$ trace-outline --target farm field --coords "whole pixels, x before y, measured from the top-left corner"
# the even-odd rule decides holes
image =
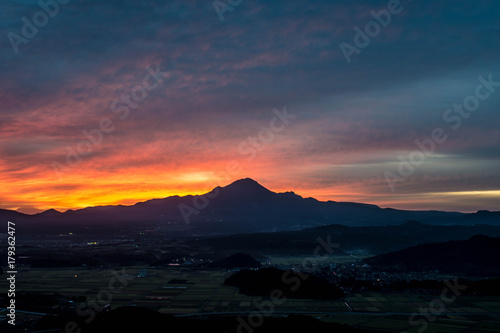
[[[367,292],[367,293],[351,295],[346,298],[346,302],[350,305],[354,312],[368,312],[360,315],[349,313],[324,317],[323,320],[347,324],[359,328],[383,330],[398,332],[404,331],[409,333],[422,331],[422,327],[427,325],[426,332],[500,332],[500,315],[494,315],[490,313],[500,313],[500,297],[488,297],[460,296],[452,303],[447,306],[442,311],[439,307],[434,308],[436,312],[441,310],[441,316],[434,317],[429,310],[430,304],[439,297],[438,295],[392,294]],[[423,315],[416,316],[413,321],[413,326],[410,322],[410,315],[415,312]],[[425,320],[425,314],[429,320]]]
[[[245,316],[258,309],[262,302],[271,303],[267,297],[251,297],[240,294],[236,288],[223,285],[224,280],[233,273],[223,270],[207,270],[179,267],[157,268],[135,267],[126,267],[122,271],[79,268],[42,269],[24,268],[18,270],[17,291],[25,293],[34,292],[45,294],[57,293],[64,296],[85,296],[88,300],[101,299],[103,304],[108,303],[114,308],[127,305],[145,307],[164,313],[179,315],[220,314],[228,313]],[[348,324],[358,328],[385,329],[389,332],[417,332],[422,326],[418,324],[413,327],[409,322],[410,314],[424,310],[440,295],[422,295],[406,293],[392,294],[373,292],[350,294],[343,299],[324,301],[301,299],[286,299],[280,304],[273,304],[273,313],[277,315],[292,313],[311,314],[325,321],[333,321]],[[459,296],[453,303],[448,304],[437,319],[428,322],[426,332],[500,332],[500,315],[491,313],[500,313],[500,297],[488,297]],[[7,284],[3,278],[0,282],[0,289],[7,290]],[[137,277],[142,272],[145,277]]]
[[[321,264],[351,264],[359,261],[365,258],[370,256],[368,255],[360,255],[338,254],[333,254],[321,260]],[[318,259],[312,256],[308,257],[300,257],[278,256],[270,256],[269,259],[270,263],[274,265],[300,265],[304,262],[314,262]]]

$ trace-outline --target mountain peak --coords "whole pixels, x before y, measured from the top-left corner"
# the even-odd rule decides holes
[[[239,179],[235,181],[228,185],[229,186],[233,185],[234,184],[255,184],[260,185],[259,183],[251,178],[247,178],[249,177],[245,178]]]
[[[429,225],[413,220],[409,220],[400,225],[402,226],[409,227],[418,227],[427,226]]]
[[[49,217],[62,215],[62,213],[54,209],[49,209],[45,211],[34,215],[43,216]]]
[[[229,186],[227,187],[236,185],[241,186],[258,186],[263,187],[256,181],[250,178],[245,178],[243,179],[239,179],[228,185]]]
[[[271,191],[261,185],[256,181],[250,178],[244,178],[246,179],[241,179],[234,182],[222,188],[226,192],[233,194],[241,193],[260,194],[265,194],[272,193]]]
[[[468,242],[475,243],[484,244],[484,242],[486,242],[496,239],[491,237],[479,234],[478,235],[472,236],[468,241]]]

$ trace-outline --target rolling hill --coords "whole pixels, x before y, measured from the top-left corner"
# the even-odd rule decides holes
[[[395,271],[420,271],[439,270],[439,272],[461,275],[480,276],[496,276],[500,275],[500,257],[493,254],[500,253],[500,238],[495,238],[481,235],[477,235],[467,240],[450,241],[443,243],[433,243],[420,245],[395,252],[385,254],[381,254],[370,258],[364,259],[364,262],[379,269]]]

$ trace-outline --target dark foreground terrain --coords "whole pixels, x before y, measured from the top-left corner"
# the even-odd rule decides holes
[[[333,332],[350,333],[375,333],[380,331],[356,329],[347,325],[322,322],[309,316],[294,315],[280,318],[271,317],[264,320],[263,316],[258,317],[250,324],[240,317],[227,316],[207,318],[194,318],[176,317],[159,313],[155,311],[136,307],[124,307],[98,315],[92,323],[88,325],[77,317],[46,317],[39,321],[34,330],[42,331],[57,328],[64,332],[64,326],[76,329],[81,329],[81,333],[94,333],[127,332],[133,333],[140,332],[160,333],[169,332],[252,332],[269,333],[282,332],[308,332],[329,333]]]

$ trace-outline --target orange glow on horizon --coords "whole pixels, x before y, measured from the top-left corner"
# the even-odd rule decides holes
[[[292,191],[305,198],[311,197],[321,201],[354,202],[378,205],[383,208],[391,208],[413,210],[427,210],[431,209],[473,212],[482,209],[498,210],[499,191],[434,192],[426,193],[391,193],[384,184],[369,191],[370,183],[364,184],[360,182],[349,183],[348,181],[324,185],[305,180],[293,181],[293,174],[297,170],[292,167],[284,171],[274,165],[272,159],[264,159],[251,163],[251,168],[241,163],[242,169],[230,174],[225,172],[227,164],[226,160],[194,161],[191,168],[186,168],[158,165],[164,163],[161,159],[155,164],[139,167],[122,163],[123,155],[110,157],[110,161],[119,167],[104,169],[87,160],[83,166],[65,174],[63,179],[58,181],[51,169],[47,168],[43,171],[33,170],[33,177],[27,177],[25,173],[0,173],[0,180],[3,185],[0,195],[1,208],[32,214],[52,209],[63,212],[70,209],[79,209],[92,206],[119,205],[132,205],[138,202],[174,196],[198,195],[206,193],[218,186],[226,186],[240,178],[252,178],[273,192],[283,192]],[[470,202],[468,210],[461,206],[462,202]],[[307,171],[307,166],[299,166],[301,172]],[[0,170],[8,167],[0,164]],[[190,164],[184,161],[178,165]],[[278,177],[275,170],[282,176]]]
[[[226,184],[217,184],[215,177],[204,182],[195,177],[190,181],[158,182],[152,174],[148,177],[138,177],[120,183],[110,179],[94,182],[92,187],[84,187],[76,191],[69,191],[63,192],[38,190],[16,197],[20,201],[28,202],[35,196],[37,200],[32,200],[30,206],[22,206],[14,205],[1,207],[5,209],[16,210],[23,213],[31,214],[44,211],[52,208],[62,212],[72,209],[80,209],[93,206],[120,205],[132,205],[138,202],[175,196],[201,195],[208,192],[217,186],[224,186],[238,179],[233,179]],[[429,210],[429,199],[435,200],[437,206],[449,204],[458,193],[430,193],[417,198],[413,195],[387,196],[369,196],[359,191],[348,192],[348,185],[343,189],[316,189],[312,188],[299,190],[275,188],[271,186],[264,186],[275,193],[291,191],[305,198],[311,197],[321,201],[354,202],[378,205],[382,208],[390,208],[412,210]],[[491,193],[481,193],[482,198],[489,197],[496,198],[499,191],[491,191]],[[447,209],[466,212],[473,212],[476,210]],[[42,186],[51,184],[41,181],[35,183]],[[181,176],[180,179],[190,178],[187,176]],[[465,191],[461,196],[468,196]],[[22,186],[30,187],[26,183]]]

